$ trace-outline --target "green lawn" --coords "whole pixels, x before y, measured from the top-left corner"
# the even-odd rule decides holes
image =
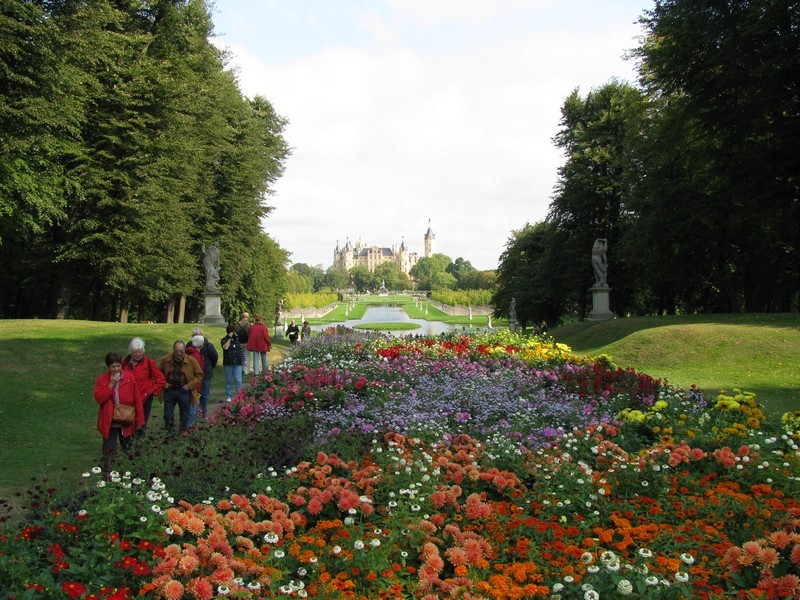
[[[757,399],[773,414],[800,409],[800,314],[701,315],[650,317],[637,317],[607,321],[576,323],[553,329],[549,333],[558,341],[568,344],[577,353],[588,355],[609,354],[619,366],[632,367],[656,377],[664,377],[673,385],[687,387],[694,384],[708,393],[715,394],[724,389],[740,388],[756,393]]]

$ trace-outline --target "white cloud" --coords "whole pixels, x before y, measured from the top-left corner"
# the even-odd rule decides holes
[[[401,21],[422,22],[427,28],[455,21],[478,23],[510,17],[517,7],[525,17],[544,2],[432,2],[390,1],[397,14],[375,10],[353,14],[354,29],[371,32],[369,42],[328,44],[286,61],[269,61],[259,49],[226,39],[238,65],[243,92],[265,95],[290,122],[285,134],[294,152],[270,202],[276,207],[264,226],[292,256],[292,261],[330,266],[335,242],[362,237],[366,242],[390,246],[403,238],[411,249],[423,253],[422,238],[430,218],[437,237],[437,250],[455,258],[461,256],[482,269],[494,268],[511,231],[545,216],[561,159],[551,140],[557,131],[562,101],[578,85],[584,93],[616,76],[630,80],[633,67],[620,59],[638,30],[631,24],[642,9],[629,10],[630,17],[590,34],[535,22],[536,36],[514,26],[513,35],[503,36],[504,30],[484,32],[473,40],[469,29],[453,34],[458,43],[447,45]]]

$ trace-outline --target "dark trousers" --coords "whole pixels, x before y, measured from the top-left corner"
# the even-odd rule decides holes
[[[169,433],[174,433],[174,415],[176,404],[179,408],[180,426],[180,433],[189,430],[189,417],[191,405],[191,392],[182,388],[168,388],[164,390],[164,414],[165,430]]]
[[[107,472],[111,470],[111,464],[117,450],[117,442],[118,440],[124,452],[128,454],[131,448],[132,440],[123,436],[122,427],[111,426],[108,437],[103,439],[103,443],[102,447],[104,463],[104,470]]]
[[[149,395],[147,399],[143,402],[144,418],[144,424],[138,429],[136,433],[137,437],[144,437],[146,434],[146,430],[150,415],[152,407],[153,399],[153,395]]]

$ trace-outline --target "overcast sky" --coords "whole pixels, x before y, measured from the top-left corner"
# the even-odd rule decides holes
[[[217,0],[214,11],[215,43],[229,50],[244,95],[264,95],[289,122],[284,134],[293,152],[269,202],[274,208],[263,227],[291,255],[290,262],[330,267],[335,245],[361,239],[369,245],[388,246],[402,242],[423,256],[423,237],[429,222],[436,236],[434,251],[470,261],[477,269],[494,269],[512,231],[545,218],[563,156],[551,141],[558,130],[561,105],[575,87],[583,94],[614,79],[635,82],[635,64],[623,58],[642,34],[637,19],[653,5],[650,0],[260,0]]]

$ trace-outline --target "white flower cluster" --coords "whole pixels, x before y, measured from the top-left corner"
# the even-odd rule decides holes
[[[151,503],[150,510],[154,513],[160,515],[175,502],[174,498],[167,492],[165,484],[157,476],[152,479],[148,487],[146,481],[138,477],[133,477],[131,471],[120,472],[112,469],[105,477],[99,477],[94,486],[99,489],[103,488],[124,490],[135,498],[139,498]],[[87,479],[95,475],[103,475],[102,467],[95,466],[88,472],[82,473],[82,477]],[[145,514],[139,517],[139,522],[145,522],[149,519]],[[85,516],[87,511],[82,511]]]

